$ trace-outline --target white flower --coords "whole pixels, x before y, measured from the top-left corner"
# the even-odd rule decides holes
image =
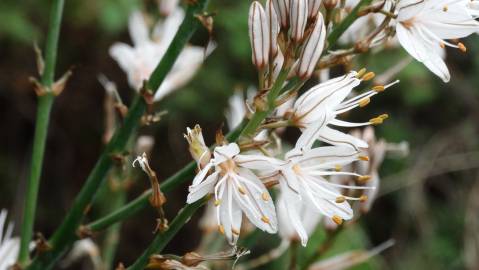
[[[358,86],[363,79],[369,79],[370,75],[366,74],[361,80],[357,72],[352,71],[346,75],[329,80],[310,89],[297,99],[293,107],[293,114],[292,119],[293,123],[302,129],[303,133],[298,140],[296,144],[296,148],[310,148],[317,139],[333,145],[346,145],[355,148],[366,148],[368,144],[359,139],[352,136],[331,128],[328,125],[344,127],[355,127],[382,123],[383,120],[387,118],[387,115],[382,115],[363,123],[352,123],[337,119],[337,115],[344,113],[358,107],[366,106],[370,101],[371,97],[391,86],[398,81],[385,86],[376,86],[371,90],[357,96],[346,99],[350,94],[354,87]]]
[[[150,36],[149,30],[144,19],[142,14],[138,11],[132,13],[129,22],[129,31],[134,47],[124,43],[116,43],[110,49],[110,54],[118,63],[123,70],[127,73],[130,86],[137,90],[140,90],[145,80],[148,80],[151,74],[164,55],[176,32],[184,17],[184,13],[182,9],[178,7],[163,21],[157,23]],[[186,46],[179,56],[172,69],[165,79],[160,87],[155,93],[154,100],[157,101],[174,90],[186,84],[194,75],[202,63],[204,56],[202,47],[192,46]]]
[[[457,48],[464,52],[467,50],[462,43],[453,44],[445,39],[456,39],[466,37],[479,30],[479,23],[475,21],[472,14],[473,9],[467,7],[466,0],[417,0],[413,1],[409,0],[407,1],[400,1],[398,7],[396,30],[398,39],[400,43],[409,54],[422,63],[445,82],[450,81],[450,73],[444,61],[441,56],[441,52],[444,51],[445,46]]]
[[[219,231],[225,235],[231,245],[235,245],[240,233],[242,217],[243,212],[256,227],[273,234],[277,231],[277,224],[275,208],[271,198],[266,188],[256,175],[248,169],[238,164],[236,160],[241,157],[239,147],[235,142],[230,144],[214,148],[214,156],[211,160],[195,177],[192,184],[189,188],[187,203],[191,204],[208,194],[213,192],[215,198],[216,214]],[[257,155],[247,155],[246,158],[255,158]],[[207,174],[211,170],[213,171],[208,177]]]
[[[305,150],[294,149],[287,153],[284,161],[262,156],[251,157],[247,156],[241,156],[237,158],[237,164],[248,168],[257,170],[279,176],[279,184],[282,196],[285,198],[285,212],[292,226],[298,234],[304,247],[308,239],[308,232],[305,226],[302,222],[302,204],[306,204],[308,209],[313,209],[317,212],[331,219],[338,224],[353,217],[353,211],[347,200],[363,200],[363,198],[357,198],[343,195],[337,190],[342,189],[372,189],[369,187],[358,187],[336,184],[325,178],[334,175],[348,175],[357,177],[362,179],[370,177],[348,172],[342,172],[339,169],[348,164],[361,158],[358,151],[350,147],[338,146],[328,146]]]
[[[20,243],[20,239],[17,237],[12,237],[13,227],[13,223],[7,223],[7,211],[3,209],[0,213],[0,270],[5,270],[9,269],[12,265],[16,263],[17,258],[19,251]]]
[[[93,264],[93,269],[102,269],[102,263],[99,248],[91,239],[88,238],[80,240],[74,242],[73,247],[62,262],[61,265],[63,269],[70,266],[74,263],[84,258],[89,258]]]
[[[317,211],[315,211],[314,206],[305,203],[301,200],[297,200],[293,193],[287,191],[285,192],[281,192],[276,203],[278,219],[278,228],[280,236],[287,241],[302,241],[301,237],[294,225],[294,223],[299,221],[305,229],[300,232],[308,237],[314,232],[314,231],[321,220],[321,214]],[[297,214],[299,220],[294,220],[290,219]],[[296,209],[290,214],[291,209]]]

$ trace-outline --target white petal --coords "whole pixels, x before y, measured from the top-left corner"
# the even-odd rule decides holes
[[[215,161],[217,164],[223,162],[228,159],[240,153],[240,149],[238,145],[235,143],[229,143],[231,144],[221,146],[217,146],[214,150]]]
[[[319,134],[318,139],[324,142],[326,142],[332,145],[339,145],[348,146],[356,149],[359,148],[367,148],[368,144],[362,140],[358,138],[356,138],[348,134],[332,129],[328,127],[324,127],[319,131],[318,136]]]
[[[277,233],[277,221],[275,207],[267,189],[259,179],[252,172],[247,169],[240,169],[239,172],[240,181],[239,182],[245,190],[245,194],[243,194],[238,191],[234,193],[237,202],[245,214],[252,223],[260,229],[272,233]]]
[[[148,28],[141,12],[139,11],[134,11],[130,16],[129,21],[129,25],[128,23],[130,36],[134,45],[137,46],[149,41],[150,41],[149,37]]]
[[[225,235],[230,245],[235,245],[238,238],[239,234],[232,233],[233,231],[240,232],[241,228],[242,214],[241,210],[237,204],[233,197],[234,190],[231,184],[227,183],[227,187],[221,199],[221,202],[219,206],[219,222],[223,227]]]
[[[203,181],[197,185],[193,185],[189,187],[189,193],[187,197],[187,203],[190,204],[202,198],[206,195],[213,192],[215,184],[217,183],[218,176],[219,172],[215,172],[209,176]]]

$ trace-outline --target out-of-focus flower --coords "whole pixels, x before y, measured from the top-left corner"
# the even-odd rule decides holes
[[[210,161],[195,177],[192,184],[189,188],[187,203],[191,204],[210,193],[214,193],[217,221],[219,231],[225,235],[231,245],[235,245],[240,233],[242,217],[243,212],[255,226],[270,233],[275,233],[277,230],[277,222],[276,218],[275,207],[269,194],[266,188],[263,184],[253,172],[237,163],[237,158],[250,159],[255,159],[256,155],[240,155],[240,149],[236,143],[230,143],[230,144],[214,148],[214,156]],[[208,176],[210,170],[214,171]]]
[[[394,240],[389,240],[372,249],[367,251],[363,250],[352,251],[335,256],[315,263],[308,268],[308,270],[339,270],[348,269],[354,266],[364,262],[377,255],[386,249],[394,245]]]
[[[0,213],[0,270],[6,270],[10,268],[16,262],[19,251],[20,245],[20,239],[17,237],[12,237],[13,227],[13,223],[7,223],[7,210],[3,209]]]
[[[150,34],[143,15],[138,11],[132,13],[129,20],[129,30],[131,38],[133,42],[133,47],[124,43],[116,43],[110,49],[110,54],[127,74],[130,86],[139,91],[142,87],[145,80],[148,80],[153,71],[164,55],[176,32],[184,17],[184,11],[178,7],[163,21],[158,22],[150,36]],[[194,75],[202,63],[204,56],[204,48],[196,46],[186,46],[179,56],[173,67],[166,77],[159,89],[155,93],[154,100],[157,101],[173,91],[185,85]]]
[[[173,12],[178,5],[179,4],[179,0],[159,0],[159,9],[161,14],[165,16],[167,16]]]
[[[95,270],[102,269],[102,261],[100,255],[100,251],[97,245],[91,240],[92,239],[87,238],[80,240],[74,242],[72,250],[70,251],[62,262],[61,267],[68,267],[73,263],[83,258],[88,257],[91,261]]]
[[[141,153],[147,153],[147,154],[151,153],[152,150],[155,143],[155,140],[153,136],[146,135],[142,135],[137,138],[137,139],[135,147],[135,153],[139,155]]]
[[[363,179],[370,177],[350,172],[345,172],[338,170],[344,166],[355,161],[361,160],[360,152],[353,148],[342,146],[328,146],[306,150],[294,149],[287,153],[284,161],[268,157],[262,156],[251,157],[245,156],[241,156],[237,158],[237,163],[241,166],[278,176],[281,193],[285,200],[286,213],[291,224],[299,236],[301,240],[302,245],[306,245],[308,239],[308,235],[301,218],[302,204],[307,204],[309,208],[314,208],[315,211],[331,219],[337,224],[341,224],[343,220],[350,220],[353,216],[353,211],[347,200],[363,200],[363,198],[357,198],[343,195],[337,190],[342,189],[369,189],[372,187],[362,187],[342,185],[330,182],[325,177],[336,175],[348,175]]]
[[[445,46],[457,48],[465,53],[466,47],[460,42],[456,44],[446,41],[446,39],[456,39],[466,37],[479,30],[479,24],[472,16],[469,8],[467,8],[465,0],[458,1],[442,0],[418,0],[410,1],[399,1],[398,8],[396,30],[398,39],[403,48],[412,56],[417,60],[421,62],[432,72],[446,82],[450,81],[450,73],[444,61],[441,56],[441,52],[444,51]]]
[[[346,145],[355,148],[367,148],[367,143],[359,139],[352,136],[331,128],[327,126],[330,125],[344,127],[356,127],[360,126],[381,124],[388,115],[382,115],[371,119],[367,122],[361,123],[353,123],[335,119],[338,115],[356,108],[365,106],[370,102],[370,98],[389,87],[397,83],[397,81],[385,86],[376,86],[371,90],[357,96],[346,99],[350,94],[354,87],[358,86],[362,80],[368,80],[375,75],[372,73],[367,73],[360,78],[357,72],[352,71],[346,75],[329,80],[314,87],[307,91],[297,99],[294,105],[293,110],[292,120],[295,125],[301,128],[303,132],[296,144],[296,148],[310,148],[316,139],[334,145]]]

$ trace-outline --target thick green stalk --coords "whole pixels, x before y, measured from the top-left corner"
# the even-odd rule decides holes
[[[75,199],[73,205],[63,221],[48,243],[53,247],[50,250],[38,256],[27,269],[49,269],[59,257],[76,238],[76,232],[90,204],[102,183],[107,173],[113,164],[113,156],[122,152],[131,136],[138,127],[146,108],[146,103],[142,97],[137,96],[132,103],[125,118],[123,125],[116,132],[100,157],[81,190]],[[148,90],[155,92],[159,87],[168,73],[171,69],[180,53],[200,24],[195,15],[201,13],[205,8],[208,0],[199,0],[189,5],[184,20],[164,56],[154,71],[147,83]]]
[[[354,22],[358,17],[358,13],[363,6],[370,4],[373,0],[361,0],[350,13],[341,23],[334,27],[331,33],[329,34],[328,39],[328,47],[331,49],[340,37]]]
[[[192,204],[186,205],[177,215],[171,223],[166,231],[161,233],[157,233],[154,239],[150,245],[143,253],[131,266],[126,269],[130,270],[140,270],[144,269],[148,262],[150,256],[163,250],[167,243],[169,243],[171,240],[186,223],[194,213],[197,210],[205,203],[207,202],[208,198],[206,197]]]
[[[41,82],[46,92],[44,95],[38,97],[38,104],[33,143],[31,166],[27,186],[21,231],[21,238],[18,262],[22,266],[28,263],[29,259],[29,244],[32,238],[35,215],[42,168],[49,123],[50,114],[54,99],[54,94],[50,92],[54,79],[54,75],[59,35],[64,4],[63,0],[54,1],[51,9],[50,22],[46,46],[45,65],[42,76]]]

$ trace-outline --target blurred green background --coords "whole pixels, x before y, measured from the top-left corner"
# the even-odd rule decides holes
[[[353,119],[367,119],[386,111],[390,117],[386,123],[376,128],[377,136],[391,142],[409,141],[411,154],[405,159],[387,158],[381,169],[381,195],[368,215],[361,218],[357,225],[340,238],[332,254],[351,249],[371,247],[394,237],[396,245],[383,253],[381,258],[354,269],[479,269],[479,151],[477,138],[479,129],[479,37],[473,36],[463,41],[468,49],[467,55],[454,50],[448,51],[447,61],[452,75],[451,83],[445,84],[414,60],[397,77],[401,82],[373,100],[368,107],[354,112]],[[63,217],[102,149],[104,90],[97,80],[97,75],[103,73],[117,84],[123,98],[128,102],[132,96],[124,74],[108,54],[108,47],[116,41],[130,42],[126,28],[129,12],[138,7],[153,14],[157,12],[154,1],[112,0],[66,1],[58,55],[57,76],[72,67],[73,74],[64,93],[57,99],[53,109],[41,186],[35,230],[49,237]],[[250,1],[226,1],[212,0],[209,10],[214,13],[214,38],[219,45],[192,81],[157,105],[159,109],[169,112],[157,125],[142,129],[139,133],[155,135],[156,143],[150,160],[162,180],[191,160],[182,135],[188,125],[201,124],[208,144],[213,141],[215,131],[222,125],[228,98],[234,91],[256,84],[257,75],[252,65],[247,30],[247,17]],[[3,0],[0,4],[0,126],[2,141],[0,149],[0,208],[8,208],[15,223],[20,224],[24,190],[30,159],[37,99],[28,80],[29,76],[37,76],[33,42],[43,45],[49,16],[49,1],[26,1]],[[130,263],[150,243],[155,222],[155,211],[148,209],[124,223],[116,262]],[[354,68],[366,67],[379,75],[408,56],[401,48],[359,56],[354,63]],[[195,248],[201,239],[196,224],[200,215],[196,214],[164,252],[181,254]],[[186,185],[168,196],[167,216],[172,218],[186,200]],[[141,175],[129,190],[128,197],[132,199],[148,187],[148,180]],[[205,46],[208,39],[207,31],[203,29],[194,36],[192,43]],[[275,241],[257,241],[253,258]],[[286,138],[293,138],[297,134],[287,131]],[[343,70],[339,67],[332,72],[339,75]],[[272,238],[261,234],[259,240]]]

